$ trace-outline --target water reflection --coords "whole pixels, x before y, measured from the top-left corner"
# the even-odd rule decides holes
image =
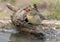
[[[9,39],[11,35],[11,33],[0,32],[0,42],[7,42],[11,40]]]
[[[51,28],[45,29],[44,33],[45,33],[45,36],[46,38],[44,40],[37,39],[37,37],[34,36],[35,36],[28,33],[27,34],[24,34],[24,33],[17,33],[17,34],[14,34],[15,32],[13,32],[13,30],[10,31],[10,30],[8,30],[4,32],[0,32],[0,40],[1,42],[8,42],[9,41],[9,42],[60,42],[60,29],[56,29],[55,31],[54,29]],[[2,29],[0,31],[2,31]],[[11,32],[13,32],[12,34]],[[4,29],[5,30],[5,29]],[[9,31],[9,32],[8,32]]]
[[[39,39],[38,39],[32,35],[28,34],[29,35],[25,34],[11,34],[11,38],[10,38],[12,42],[45,42],[43,39],[43,41]]]
[[[23,33],[17,34],[11,34],[11,37],[10,38],[12,42],[60,42],[60,29],[56,30],[58,29],[55,30],[51,28],[47,28],[49,29],[45,29],[44,34],[45,32],[45,38],[46,36],[45,40],[42,40],[38,39],[32,35],[28,34],[21,34]]]
[[[28,33],[16,33],[18,34],[15,33],[16,31],[12,29],[0,29],[0,41],[3,42],[38,42],[36,41],[41,42],[46,42],[44,41],[43,41],[39,39],[38,39],[32,35]]]

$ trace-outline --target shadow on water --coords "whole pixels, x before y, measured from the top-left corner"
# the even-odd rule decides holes
[[[10,42],[46,42],[43,40],[38,39],[32,35],[28,34],[11,34],[10,40],[12,41]]]
[[[44,30],[45,36],[46,38],[44,38],[44,40],[39,39],[36,37],[35,36],[28,33],[17,33],[17,34],[14,34],[15,32],[13,29],[12,30],[6,30],[6,29],[3,29],[3,31],[2,31],[2,29],[0,29],[0,40],[1,42],[8,42],[9,41],[9,42],[60,42],[60,29],[56,29],[55,31],[54,29],[50,28]],[[5,30],[5,32],[3,32]],[[2,31],[2,32],[1,31]],[[13,31],[14,31],[14,32]],[[12,33],[13,32],[13,33]],[[39,35],[38,36],[39,36]]]
[[[39,39],[33,35],[26,33],[28,34],[17,33],[19,34],[11,34],[10,39],[12,42],[60,42],[60,29],[56,30],[58,29],[55,30],[51,28],[47,28],[49,29],[45,29],[45,33],[44,31],[45,35],[46,39],[45,37],[44,40]]]
[[[45,42],[45,40],[41,40],[36,37],[35,36],[28,33],[16,33],[18,34],[15,33],[16,31],[12,29],[1,29],[0,27],[0,41],[3,42],[38,42],[36,41],[41,42]]]

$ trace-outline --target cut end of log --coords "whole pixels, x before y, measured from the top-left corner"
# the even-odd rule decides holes
[[[19,9],[18,8],[8,3],[7,4],[6,6],[11,10],[15,12]]]

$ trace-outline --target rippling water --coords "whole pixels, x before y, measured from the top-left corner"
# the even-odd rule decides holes
[[[55,30],[51,28],[47,29],[46,28],[44,32],[45,34],[45,38],[46,36],[45,40],[42,40],[38,39],[32,35],[28,34],[21,34],[23,33],[19,34],[17,32],[17,34],[6,32],[0,32],[0,41],[3,42],[9,42],[7,41],[16,42],[60,42],[60,29],[56,30]]]

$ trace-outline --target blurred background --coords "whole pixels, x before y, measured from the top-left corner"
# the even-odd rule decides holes
[[[0,0],[0,20],[10,20],[10,17],[14,13],[10,10],[8,9],[6,5],[7,5],[7,3],[9,3],[12,4],[14,6],[21,9],[22,7],[28,6],[28,5],[31,5],[31,4],[37,4],[37,6],[40,12],[46,19],[48,19],[48,20],[60,20],[60,0]],[[30,39],[28,39],[29,38],[29,35],[28,38],[27,38],[27,36],[24,38],[24,36],[23,35],[21,36],[20,35],[18,36],[17,34],[17,38],[16,35],[15,36],[12,34],[12,37],[13,39],[12,40],[14,40],[14,42],[20,42],[20,41],[27,42],[29,41],[29,42],[32,41],[33,42],[33,40],[32,39],[30,40]],[[0,40],[1,40],[1,42],[3,41],[5,42],[4,39],[6,39],[6,38],[8,39],[8,38],[10,38],[10,36],[11,34],[8,35],[8,33],[6,33],[6,36],[5,36],[5,33],[0,33]],[[37,42],[38,40],[34,40],[34,42]],[[60,40],[60,33],[59,36],[57,35],[59,37],[59,40]],[[3,38],[2,41],[1,38]],[[25,39],[26,37],[27,39]],[[17,39],[17,41],[15,41]],[[0,26],[1,26],[1,23]],[[49,31],[50,32],[49,30],[47,32]],[[6,37],[6,38],[3,37]],[[60,31],[60,29],[59,30]],[[50,41],[51,42],[51,40]],[[55,40],[54,41],[55,42]],[[42,42],[44,42],[42,41]],[[8,24],[7,25],[8,25]],[[4,25],[3,26],[4,26]],[[60,28],[60,27],[59,28]],[[53,30],[52,31],[53,31]],[[7,35],[8,35],[8,36]],[[50,35],[49,35],[50,36]],[[1,37],[2,36],[2,37]],[[20,37],[19,36],[20,36]],[[20,39],[19,38],[20,38]],[[58,40],[57,40],[58,41]],[[39,41],[40,42],[40,41]],[[47,41],[48,42],[48,41]],[[59,42],[60,42],[60,41]]]
[[[9,17],[13,12],[9,10],[6,6],[7,3],[9,3],[19,8],[26,6],[30,4],[32,4],[36,3],[38,6],[38,10],[39,8],[40,12],[45,18],[50,19],[54,19],[59,20],[60,18],[60,0],[0,0],[0,19],[10,19],[10,17]]]

